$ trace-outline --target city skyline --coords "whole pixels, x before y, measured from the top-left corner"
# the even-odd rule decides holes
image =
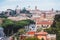
[[[43,10],[51,10],[51,8],[55,9],[56,10],[60,10],[60,0],[0,0],[0,12],[2,10],[11,9],[15,9],[18,4],[20,8],[26,7],[27,9],[29,5],[31,9],[34,9],[35,5],[36,7],[37,5],[38,9]]]

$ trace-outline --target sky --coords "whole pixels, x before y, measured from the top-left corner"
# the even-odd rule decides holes
[[[51,10],[52,8],[56,10],[60,10],[60,0],[0,0],[0,11],[3,11],[7,9],[14,9],[12,10],[16,9],[16,6],[19,5],[20,9],[25,8],[23,7],[28,8],[29,5],[30,7],[30,9],[34,9],[35,5],[36,7],[37,5],[38,9],[43,10]]]

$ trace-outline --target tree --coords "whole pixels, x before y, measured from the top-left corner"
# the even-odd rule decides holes
[[[60,14],[55,15],[55,19],[54,17],[55,21],[60,21]]]
[[[26,33],[24,29],[20,29],[19,31],[18,29],[18,34],[25,34]]]
[[[30,22],[28,23],[30,24],[34,24],[36,23],[32,20],[28,19],[24,21]]]
[[[25,7],[21,10],[21,13],[27,13],[27,11]]]
[[[4,28],[4,32],[9,35],[10,34],[12,33],[13,29],[13,24],[14,24],[12,20],[7,19],[3,20],[3,22],[2,27]]]
[[[3,10],[1,14],[0,12],[0,18],[7,18],[7,16],[6,16],[4,11]]]
[[[17,21],[13,21],[9,19],[4,19],[2,25],[2,26],[4,29],[5,34],[9,36],[10,35],[14,34],[14,33],[18,32],[19,29],[24,29],[25,27],[26,26],[35,22],[31,20],[25,20]]]
[[[60,13],[59,15],[55,15],[54,21],[51,27],[45,30],[46,31],[49,33],[56,34],[56,39],[59,40],[60,40]]]

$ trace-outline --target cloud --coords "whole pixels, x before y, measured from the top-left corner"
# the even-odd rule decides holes
[[[5,5],[7,6],[0,7],[0,10],[3,10],[4,11],[8,9],[15,9],[15,6],[11,6]]]
[[[53,8],[56,9],[60,9],[60,1],[58,0],[6,0],[1,3],[0,4],[0,10],[4,10],[9,8],[13,9],[16,8],[17,4],[18,6],[19,4],[20,8],[25,7],[26,7],[26,8],[30,5],[33,10],[35,6],[38,6],[39,9],[44,9],[44,10]]]

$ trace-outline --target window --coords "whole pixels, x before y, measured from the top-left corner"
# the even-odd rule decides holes
[[[42,25],[43,29],[44,28],[48,27],[46,25]]]
[[[33,25],[32,28],[35,28]]]

